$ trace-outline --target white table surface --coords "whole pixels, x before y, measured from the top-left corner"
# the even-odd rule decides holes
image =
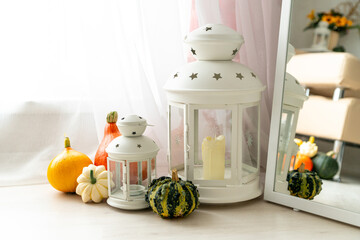
[[[87,239],[208,239],[314,239],[318,238],[344,240],[353,239],[360,240],[360,229],[355,227],[303,212],[296,212],[289,208],[264,201],[261,197],[251,201],[228,205],[202,205],[188,217],[182,219],[168,220],[162,219],[149,209],[138,211],[126,211],[113,208],[109,206],[105,202],[98,204],[86,204],[82,202],[80,196],[73,194],[66,194],[57,191],[47,184],[27,186],[5,187],[0,188],[0,239]]]

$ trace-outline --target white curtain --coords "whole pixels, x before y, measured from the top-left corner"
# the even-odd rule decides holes
[[[193,4],[198,17],[193,17],[191,26],[195,28],[203,25],[207,23],[222,23],[238,31],[243,35],[245,42],[240,50],[236,60],[252,69],[260,78],[262,82],[267,88],[262,94],[261,109],[261,132],[260,136],[261,150],[261,167],[266,166],[268,144],[271,112],[276,62],[277,45],[281,7],[281,0],[193,0]]]
[[[166,168],[166,97],[162,88],[168,78],[178,66],[185,64],[186,58],[182,43],[183,37],[189,29],[191,1],[179,1],[156,0],[151,1],[137,0],[124,1],[58,0],[15,0],[0,2],[0,134],[0,186],[43,183],[47,182],[46,173],[50,161],[63,150],[64,133],[69,136],[73,148],[86,154],[92,159],[103,136],[106,114],[115,110],[121,115],[134,113],[142,116],[155,126],[148,129],[145,133],[156,141],[161,148],[158,165]]]
[[[158,168],[166,170],[166,96],[162,88],[169,76],[180,66],[186,63],[187,53],[182,42],[183,38],[191,28],[208,23],[222,22],[242,32],[246,42],[240,54],[240,61],[254,69],[267,86],[262,111],[263,120],[262,145],[267,147],[270,110],[280,9],[280,0],[265,1],[255,0],[198,1],[184,0],[126,0],[70,0],[15,0],[0,2],[0,186],[43,183],[47,182],[46,173],[48,164],[63,148],[64,134],[69,135],[73,148],[86,154],[92,158],[103,135],[106,113],[116,110],[121,115],[135,113],[142,116],[155,126],[148,129],[145,134],[153,138],[161,148],[158,157]],[[231,8],[233,3],[235,7],[232,11],[236,21],[221,9]],[[191,21],[194,17],[198,18],[197,24]]]

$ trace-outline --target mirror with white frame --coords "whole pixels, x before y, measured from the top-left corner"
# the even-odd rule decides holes
[[[355,0],[346,2],[337,0],[287,0],[282,3],[281,18],[271,126],[265,189],[265,200],[270,201],[354,225],[360,226],[360,78],[360,37],[358,24],[360,24],[360,0]]]

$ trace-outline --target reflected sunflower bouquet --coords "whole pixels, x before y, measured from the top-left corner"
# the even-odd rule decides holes
[[[316,28],[318,26],[319,22],[324,21],[328,23],[328,27],[330,30],[338,32],[343,35],[347,33],[347,30],[358,26],[353,26],[353,21],[344,16],[343,14],[339,12],[332,9],[331,8],[330,12],[321,12],[315,13],[315,10],[312,10],[306,17],[310,19],[310,23],[305,27],[304,31],[310,29]]]

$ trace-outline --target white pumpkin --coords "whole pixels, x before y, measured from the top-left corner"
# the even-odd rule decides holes
[[[90,164],[88,167],[84,167],[81,175],[77,179],[78,185],[76,189],[76,193],[82,197],[82,202],[88,202],[92,200],[93,202],[98,203],[103,199],[108,197],[108,173],[103,165],[97,166]],[[111,186],[114,186],[114,184],[111,180]]]
[[[312,136],[311,136],[308,142],[304,142],[300,145],[299,150],[300,153],[307,156],[311,158],[315,156],[316,155],[318,151],[318,147],[315,143],[315,138]]]

